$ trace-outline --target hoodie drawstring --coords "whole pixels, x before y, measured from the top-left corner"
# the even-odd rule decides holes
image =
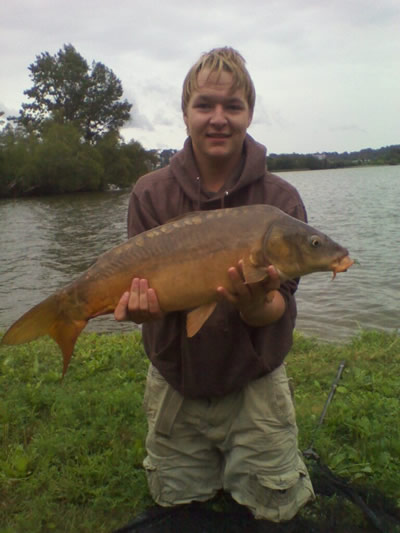
[[[225,206],[225,199],[229,194],[230,193],[226,190],[225,189],[223,196],[221,198],[221,208],[224,208]]]
[[[196,206],[195,207],[196,210],[201,210],[201,180],[199,176],[196,176],[197,188]],[[228,196],[230,191],[226,190],[225,190],[222,195],[220,199],[221,201],[221,208],[223,209],[225,206],[225,200]]]
[[[197,201],[196,210],[201,210],[201,188],[200,177],[198,176],[196,177],[197,185]]]

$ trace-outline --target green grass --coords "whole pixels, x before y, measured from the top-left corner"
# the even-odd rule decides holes
[[[109,532],[125,523],[151,503],[142,466],[146,425],[141,406],[148,362],[144,354],[139,333],[109,335],[85,334],[80,337],[67,375],[61,383],[61,357],[57,346],[51,341],[42,339],[26,345],[1,348],[0,356],[0,533],[75,532]],[[314,449],[336,474],[349,478],[354,484],[375,489],[394,499],[400,509],[400,399],[400,338],[396,333],[386,334],[371,331],[362,333],[346,345],[327,344],[298,335],[287,361],[288,372],[294,384],[300,446],[304,450],[313,442]],[[339,364],[344,358],[347,363],[341,381],[321,427],[315,431]],[[319,499],[306,511],[311,514],[326,513],[330,503]],[[364,517],[351,505],[350,514],[354,523],[362,523]]]

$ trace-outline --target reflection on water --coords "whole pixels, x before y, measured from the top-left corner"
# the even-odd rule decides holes
[[[400,327],[400,210],[398,205],[400,194],[400,167],[373,167],[322,171],[283,173],[283,177],[295,185],[302,196],[308,212],[310,224],[323,231],[349,249],[351,256],[361,262],[331,282],[329,272],[303,277],[297,296],[299,314],[297,324],[298,330],[329,340],[345,340],[361,327],[371,327],[390,331]],[[113,193],[85,194],[0,201],[0,329],[5,329],[24,312],[83,271],[102,253],[126,238],[126,216],[129,193]],[[101,317],[90,322],[88,329],[100,331],[131,329],[132,324],[116,324],[112,317]]]

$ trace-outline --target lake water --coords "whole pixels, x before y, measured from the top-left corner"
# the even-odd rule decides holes
[[[356,334],[360,327],[391,331],[400,328],[400,166],[393,166],[282,173],[282,177],[294,185],[299,191],[307,208],[310,224],[323,231],[349,249],[351,256],[361,262],[346,273],[340,274],[332,282],[330,273],[319,273],[304,277],[297,293],[298,311],[297,330],[321,339],[344,341]],[[126,218],[129,193],[110,192],[9,200],[0,200],[0,330],[4,330],[24,312],[57,289],[70,281],[95,261],[96,256],[126,239]],[[117,331],[131,329],[131,324],[118,324],[110,317],[100,317],[90,322],[87,329],[94,331]]]
[[[386,167],[367,167],[307,172],[285,173],[281,176],[297,187],[307,208],[310,224],[323,231],[349,249],[351,256],[359,261],[360,265],[355,265],[346,273],[338,275],[332,282],[328,274],[318,273],[302,278],[297,295],[298,313],[297,326],[299,330],[328,340],[347,339],[361,328],[371,328],[388,331],[400,328],[400,166]]]

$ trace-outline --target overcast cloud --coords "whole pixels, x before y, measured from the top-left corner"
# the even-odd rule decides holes
[[[2,0],[0,7],[0,109],[9,114],[17,114],[25,97],[22,92],[31,87],[28,68],[39,54],[46,51],[53,55],[68,42],[89,62],[100,61],[111,69],[121,81],[128,101],[133,104],[131,123],[122,131],[126,140],[135,139],[148,148],[180,148],[186,137],[180,107],[181,85],[186,72],[202,52],[217,46],[231,45],[243,53],[256,86],[257,100],[254,120],[249,132],[274,153],[293,152],[352,151],[367,147],[375,148],[400,143],[400,1],[396,0],[224,0],[214,1],[150,0]]]

